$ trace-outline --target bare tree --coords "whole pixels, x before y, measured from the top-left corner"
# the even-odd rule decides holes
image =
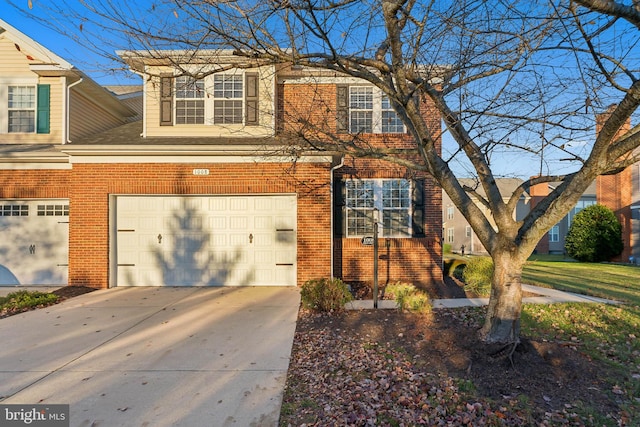
[[[233,48],[236,55],[265,63],[287,63],[331,71],[366,80],[386,93],[416,143],[410,150],[396,150],[364,144],[355,137],[328,133],[308,122],[298,130],[298,140],[319,149],[388,160],[431,175],[449,195],[493,258],[495,269],[487,319],[480,333],[487,343],[518,343],[522,302],[521,275],[525,261],[548,230],[564,217],[597,175],[613,173],[639,160],[633,153],[640,144],[638,126],[621,136],[618,132],[640,106],[640,62],[637,53],[640,40],[640,12],[638,8],[613,1],[589,0],[516,1],[496,0],[427,1],[411,0],[248,0],[156,1],[144,6],[132,1],[82,0],[82,8],[60,1],[49,12],[61,22],[74,22],[73,34],[110,42],[113,47],[162,56],[164,49],[183,49],[192,55],[203,49]],[[504,174],[499,161],[508,151],[537,165],[536,176],[527,180],[504,202],[495,179]],[[561,183],[520,221],[513,218],[518,199],[533,185],[550,182]],[[438,139],[420,109],[420,100],[432,103],[445,123],[445,145],[440,151]],[[607,116],[595,138],[595,116],[607,112]],[[463,186],[457,178],[475,176],[477,187]],[[479,199],[488,213],[474,202]]]

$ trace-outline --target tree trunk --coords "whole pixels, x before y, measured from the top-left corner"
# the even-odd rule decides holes
[[[494,270],[492,288],[485,323],[480,332],[482,340],[488,344],[511,344],[519,342],[521,310],[522,308],[522,290],[521,277],[524,264],[517,252],[506,251],[493,253]]]

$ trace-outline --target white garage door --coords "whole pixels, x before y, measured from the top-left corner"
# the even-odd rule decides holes
[[[117,220],[117,286],[219,286],[296,285],[296,195],[270,195],[265,196],[121,196],[116,198]]]
[[[69,204],[67,200],[1,200],[0,205],[0,285],[67,285],[68,281]]]

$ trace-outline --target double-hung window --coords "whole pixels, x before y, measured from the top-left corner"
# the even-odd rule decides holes
[[[392,106],[389,98],[380,91],[372,86],[349,86],[349,131],[352,133],[405,133],[404,125],[395,111]]]
[[[189,76],[174,76],[170,74],[164,74],[160,76],[160,126],[187,125],[237,125],[260,126],[259,95],[259,74],[255,72],[244,72],[236,71],[209,75],[199,79]]]
[[[411,237],[411,185],[408,180],[400,179],[367,179],[365,180],[350,180],[346,182],[346,231],[348,237],[359,237],[373,234],[374,221],[374,210],[377,209],[379,213],[379,220],[382,226],[379,230],[379,237]]]
[[[403,123],[392,106],[388,96],[383,95],[381,101],[381,120],[382,118],[381,131],[383,133],[404,133],[405,131]]]
[[[549,242],[559,242],[559,227],[558,225],[554,225],[550,230],[548,235],[549,237]]]
[[[214,89],[213,93],[214,103],[214,124],[241,124],[243,121],[243,76],[239,74],[216,74],[214,77]]]
[[[8,86],[8,133],[33,133],[36,129],[36,86],[29,85],[23,86]]]
[[[176,101],[176,124],[203,124],[205,116],[205,89],[204,80],[200,79],[195,79],[189,76],[181,76],[176,79],[176,91],[175,95]]]

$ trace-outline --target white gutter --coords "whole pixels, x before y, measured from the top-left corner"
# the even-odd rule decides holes
[[[70,104],[71,88],[83,82],[84,78],[80,78],[79,80],[67,86],[65,106],[66,123],[65,126],[65,137],[63,143],[71,143],[70,136]]]
[[[342,155],[339,164],[331,168],[330,177],[330,210],[331,214],[330,219],[330,224],[331,228],[330,232],[331,237],[330,242],[331,246],[330,251],[330,260],[331,264],[330,269],[331,280],[333,281],[334,277],[334,236],[335,232],[334,227],[334,214],[335,216],[334,207],[334,171],[344,166],[344,155]]]

